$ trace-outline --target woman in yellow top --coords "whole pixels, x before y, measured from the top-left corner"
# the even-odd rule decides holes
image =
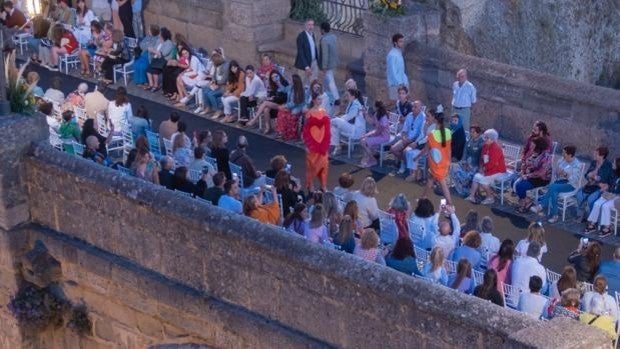
[[[427,185],[424,189],[422,197],[426,197],[428,190],[432,188],[434,182],[437,182],[441,187],[443,194],[446,199],[448,205],[452,205],[451,195],[446,180],[448,174],[451,161],[451,147],[452,135],[450,129],[444,126],[444,114],[433,109],[429,111],[434,117],[435,121],[435,127],[430,130],[427,135],[428,139],[426,149],[428,156],[428,167],[433,180],[427,181]]]
[[[270,186],[269,188],[271,196],[274,199],[268,204],[262,204],[263,200],[263,194],[267,187],[262,187],[259,193],[255,195],[251,195],[244,200],[243,207],[243,211],[246,216],[253,218],[263,223],[267,224],[280,225],[280,210],[277,197],[278,194],[274,186]]]

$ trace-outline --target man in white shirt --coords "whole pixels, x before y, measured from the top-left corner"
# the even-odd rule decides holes
[[[100,82],[94,91],[85,94],[84,99],[85,110],[88,118],[95,119],[98,112],[99,113],[103,113],[107,112],[109,101],[104,94],[107,88],[106,83]]]
[[[255,73],[255,69],[252,65],[248,65],[245,69],[245,90],[241,93],[239,103],[239,113],[240,115],[239,122],[245,122],[249,121],[249,108],[256,108],[258,99],[266,97],[267,92],[264,84],[260,77]]]
[[[481,220],[480,230],[480,234],[482,242],[479,249],[483,256],[487,256],[498,253],[501,244],[499,239],[492,234],[494,226],[491,217],[486,216]]]
[[[541,295],[540,290],[542,289],[543,283],[542,279],[540,277],[533,275],[535,276],[530,277],[529,285],[530,293],[522,293],[520,296],[517,309],[522,312],[526,313],[532,316],[537,319],[541,318],[545,312],[546,307],[547,309],[548,300],[545,296]]]
[[[472,105],[476,103],[477,99],[476,94],[476,89],[472,83],[467,80],[467,72],[464,68],[457,72],[456,77],[457,80],[453,84],[452,114],[457,113],[461,118],[465,131],[470,129],[471,109]]]
[[[527,256],[515,259],[512,265],[511,273],[512,279],[512,285],[515,289],[516,292],[526,292],[529,288],[529,281],[532,276],[538,276],[543,282],[544,287],[546,284],[546,270],[539,262],[537,258],[540,253],[541,246],[538,242],[533,241],[528,245]]]

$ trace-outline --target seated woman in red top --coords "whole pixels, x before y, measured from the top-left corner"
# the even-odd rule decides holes
[[[58,63],[60,55],[65,55],[74,53],[78,48],[79,44],[73,33],[67,30],[61,25],[58,25],[53,28],[52,36],[54,40],[54,44],[51,48],[51,54],[50,61],[51,65],[47,67],[50,71],[58,71]]]
[[[497,143],[498,137],[498,132],[494,129],[488,129],[483,134],[484,143],[481,151],[479,171],[474,177],[470,193],[466,200],[476,202],[475,196],[480,186],[486,191],[486,197],[481,203],[487,205],[494,203],[494,194],[491,185],[504,174],[507,172],[503,152],[501,146]]]

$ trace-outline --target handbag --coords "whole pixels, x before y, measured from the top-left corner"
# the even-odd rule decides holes
[[[156,69],[163,70],[166,65],[167,61],[163,58],[153,58],[150,65],[151,68]]]
[[[589,185],[585,185],[582,190],[584,194],[591,194],[599,190],[601,188],[596,184],[587,184]]]

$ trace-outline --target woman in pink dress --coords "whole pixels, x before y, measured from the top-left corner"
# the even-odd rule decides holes
[[[497,287],[499,292],[503,295],[503,284],[511,284],[511,274],[510,272],[514,254],[514,244],[512,240],[507,239],[502,242],[498,254],[491,257],[488,263],[488,268],[496,270],[497,276]]]
[[[387,111],[382,101],[375,101],[375,114],[373,120],[368,121],[375,124],[375,129],[367,133],[361,138],[360,143],[364,151],[364,155],[360,165],[363,167],[371,167],[376,165],[377,161],[374,157],[374,152],[377,151],[381,144],[388,142],[390,140],[389,119]]]

